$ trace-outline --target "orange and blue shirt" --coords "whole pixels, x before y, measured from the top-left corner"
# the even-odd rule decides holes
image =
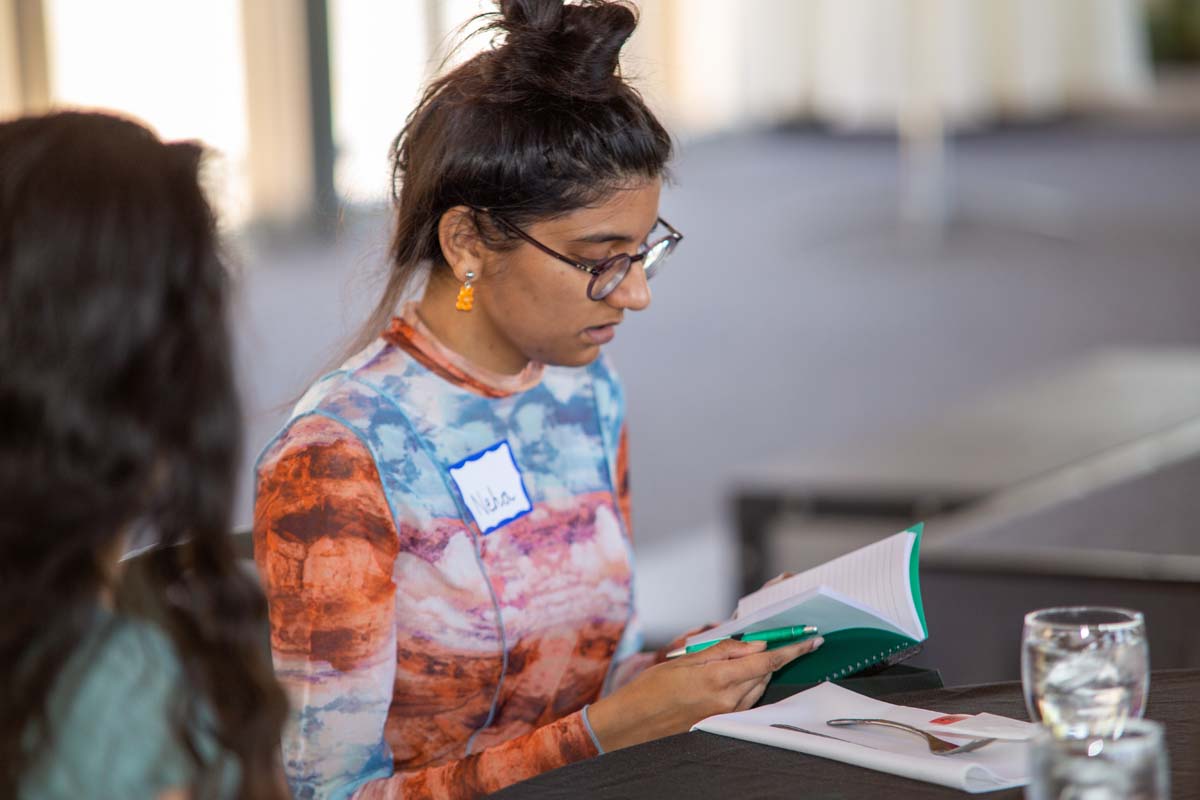
[[[586,706],[646,666],[633,608],[624,400],[620,382],[604,357],[580,369],[531,364],[519,375],[496,375],[474,366],[437,341],[409,305],[380,338],[310,389],[258,461],[254,527],[255,553],[270,605],[271,643],[276,670],[295,707],[283,741],[285,769],[297,798],[474,797],[598,753],[600,747],[587,722]],[[512,518],[483,525],[455,469],[503,446],[524,494]]]

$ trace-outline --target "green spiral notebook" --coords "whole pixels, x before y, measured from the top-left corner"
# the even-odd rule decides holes
[[[793,661],[775,674],[773,680],[789,683],[805,683],[836,680],[895,662],[913,651],[928,635],[921,598],[918,573],[918,557],[923,523],[741,598],[734,619],[689,638],[688,645],[725,636],[796,625],[816,625],[825,641],[820,649]]]

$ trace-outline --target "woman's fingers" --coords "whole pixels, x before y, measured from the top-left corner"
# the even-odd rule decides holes
[[[687,666],[701,671],[696,675],[703,675],[702,683],[710,697],[721,698],[717,706],[726,710],[739,710],[751,707],[763,694],[773,672],[795,659],[818,648],[824,640],[819,637],[767,651],[764,642],[744,642],[736,640],[727,640],[707,649],[684,657],[675,662],[680,667]]]
[[[722,666],[727,672],[727,677],[737,681],[729,686],[729,692],[726,696],[730,698],[733,710],[744,710],[752,707],[763,695],[774,672],[796,658],[817,649],[823,641],[819,636],[793,645],[744,657],[728,662],[728,667]],[[736,680],[740,676],[745,676],[743,680]]]
[[[697,652],[689,654],[678,659],[679,664],[697,664],[734,659],[738,659],[765,651],[767,644],[760,641],[748,642],[732,639],[726,639],[713,646]]]
[[[766,675],[761,679],[750,684],[750,688],[745,692],[735,707],[734,711],[741,711],[751,708],[762,697],[769,683],[770,675]]]
[[[781,668],[793,660],[820,647],[824,640],[820,636],[800,642],[771,650],[764,651],[730,659],[723,667],[728,673],[727,679],[729,684],[737,684],[763,675],[767,675]]]

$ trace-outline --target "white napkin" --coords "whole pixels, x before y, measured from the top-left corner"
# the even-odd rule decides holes
[[[908,723],[943,738],[954,740],[958,737],[983,738],[993,738],[1011,741],[1025,741],[1033,738],[1038,733],[1038,725],[984,712],[973,715],[955,714],[940,714],[924,723]]]
[[[1023,741],[998,741],[976,751],[952,756],[938,756],[930,753],[924,740],[910,732],[873,726],[831,727],[824,721],[837,718],[884,718],[934,730],[939,729],[929,721],[946,716],[943,712],[886,704],[826,682],[776,703],[751,710],[709,717],[695,725],[693,729],[788,749],[974,793],[994,791],[1028,784],[1026,745]],[[829,738],[770,727],[771,723],[785,723],[838,739]],[[954,731],[943,729],[938,732],[950,738]],[[950,740],[958,742],[961,731]]]

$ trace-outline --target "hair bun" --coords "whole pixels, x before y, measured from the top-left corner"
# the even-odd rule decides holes
[[[618,75],[620,50],[637,26],[637,14],[628,3],[605,0],[586,0],[577,4],[566,4],[561,0],[499,0],[500,18],[494,26],[506,34],[506,40],[496,53],[509,80],[525,86],[532,92],[579,99],[602,100],[613,96],[623,85]]]
[[[499,0],[500,13],[503,19],[501,26],[510,36],[528,32],[549,34],[557,31],[561,24],[564,8],[563,0]]]

